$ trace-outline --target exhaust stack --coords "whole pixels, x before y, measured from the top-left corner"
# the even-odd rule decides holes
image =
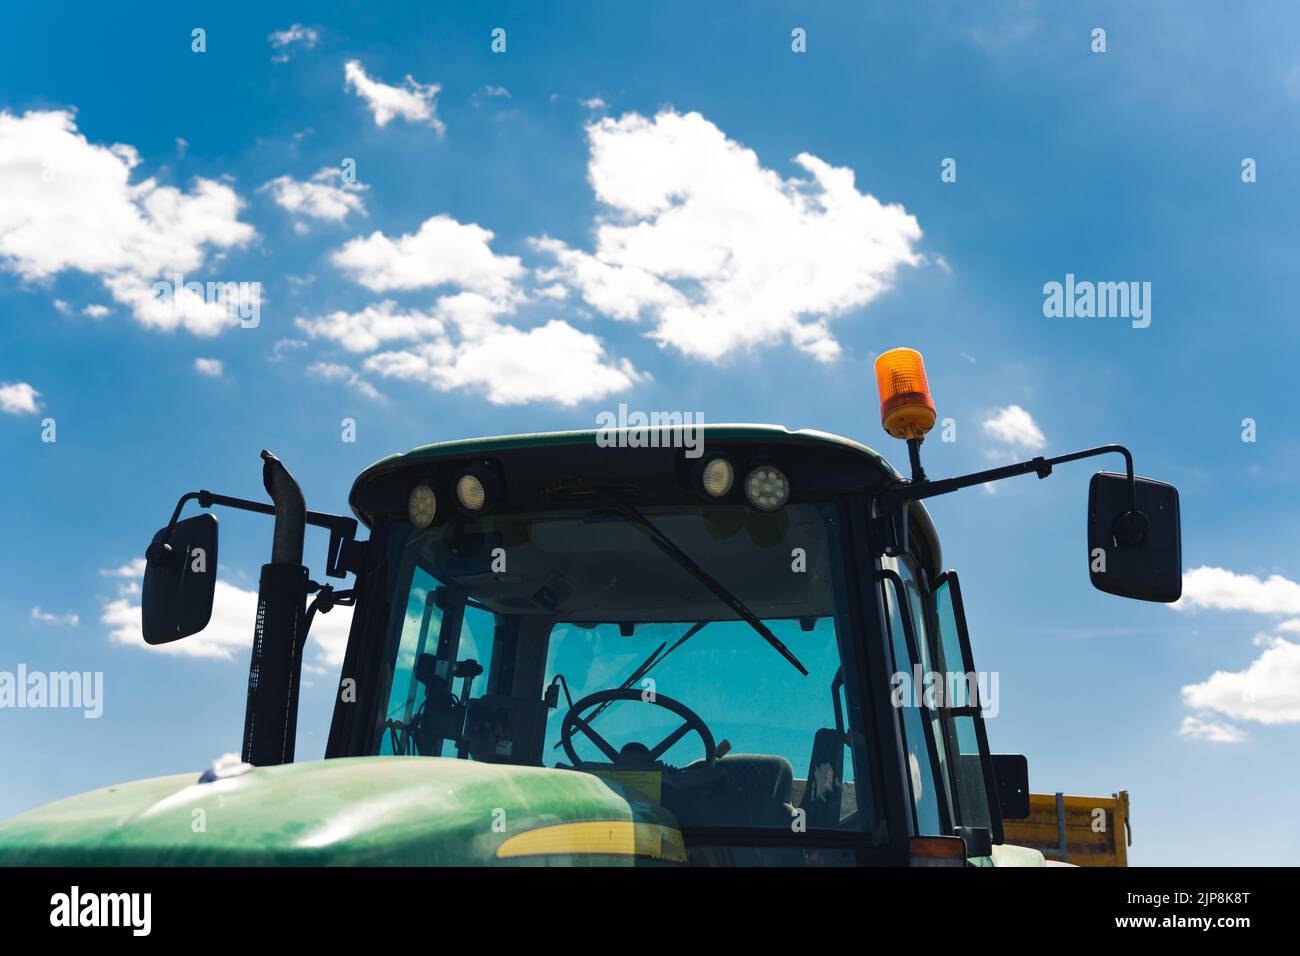
[[[275,519],[271,562],[262,566],[250,667],[242,760],[258,767],[293,762],[303,649],[306,635],[305,605],[308,594],[308,570],[302,563],[306,517],[305,501],[297,481],[273,453],[263,449],[263,483],[273,502]]]

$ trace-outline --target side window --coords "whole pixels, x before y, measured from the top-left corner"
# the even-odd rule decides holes
[[[945,791],[950,808],[953,802],[950,786],[950,765],[949,754],[954,752],[945,734],[942,718],[939,709],[944,702],[944,669],[934,654],[935,635],[927,620],[927,599],[909,561],[905,559],[900,562],[914,634],[917,642],[922,683],[918,691],[919,703],[928,723],[928,730],[935,742],[934,750],[938,777]]]
[[[953,762],[953,778],[956,791],[957,815],[960,825],[993,828],[985,776],[990,764],[984,759],[988,749],[978,709],[981,693],[988,689],[979,685],[979,676],[974,670],[958,616],[959,586],[953,573],[949,572],[942,576],[930,603],[936,632],[938,637],[936,650],[942,659],[941,668],[947,677],[944,728],[951,749],[955,755]]]
[[[441,583],[417,564],[414,568],[392,662],[393,672],[387,706],[373,753],[443,756],[446,739],[456,736],[454,704],[460,703],[455,695],[464,682],[455,675],[457,663],[475,659],[486,669],[492,638],[491,615],[455,601]],[[487,686],[485,673],[474,681],[479,693]]]
[[[401,624],[389,693],[376,753],[385,754],[406,753],[408,743],[401,733],[401,727],[409,727],[425,701],[425,688],[414,679],[414,663],[417,656],[436,644],[441,627],[441,612],[431,598],[439,584],[435,579],[421,568],[415,567]]]
[[[936,739],[933,724],[922,704],[923,688],[915,685],[918,670],[924,672],[925,663],[919,646],[914,653],[908,638],[908,628],[903,615],[911,612],[912,596],[906,593],[912,576],[906,564],[885,558],[885,569],[895,572],[903,583],[903,593],[899,591],[897,582],[891,574],[882,582],[893,660],[892,699],[902,718],[904,739],[918,834],[945,834],[941,793],[942,775],[936,772]],[[910,606],[904,611],[904,601]]]

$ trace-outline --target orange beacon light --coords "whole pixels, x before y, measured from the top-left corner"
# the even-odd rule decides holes
[[[923,440],[925,434],[933,428],[936,420],[936,410],[927,382],[922,356],[915,350],[908,348],[896,348],[880,354],[874,362],[880,401],[882,423],[886,432],[897,438]]]

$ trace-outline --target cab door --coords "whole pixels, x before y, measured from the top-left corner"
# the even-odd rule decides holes
[[[891,671],[889,686],[891,703],[898,714],[905,759],[907,783],[910,792],[913,835],[951,835],[955,817],[951,790],[948,746],[934,697],[927,688],[927,677],[937,672],[925,612],[923,574],[911,555],[881,556],[879,577]]]
[[[908,768],[913,831],[917,835],[952,835],[958,827],[986,830],[994,844],[1004,841],[995,780],[982,709],[996,688],[992,676],[975,671],[957,576],[952,570],[942,573],[930,587],[924,570],[911,554],[880,558],[881,591],[892,658],[891,699],[898,712]]]
[[[926,601],[926,615],[938,669],[945,677],[944,699],[935,707],[950,758],[949,768],[957,826],[988,829],[995,844],[1003,843],[1004,838],[997,788],[984,720],[985,709],[992,704],[997,686],[994,675],[975,671],[958,577],[955,571],[948,570],[939,576]]]

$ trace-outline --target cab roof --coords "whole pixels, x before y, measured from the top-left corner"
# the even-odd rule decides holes
[[[441,457],[470,456],[534,447],[550,447],[571,444],[592,444],[600,434],[618,434],[632,429],[587,429],[522,434],[446,441],[423,445],[406,452],[392,454],[370,465],[357,478],[355,485],[361,486],[377,475],[406,465],[420,463]],[[830,433],[808,429],[790,430],[782,426],[759,424],[703,424],[696,426],[707,440],[740,440],[751,439],[837,446],[853,450],[870,459],[887,475],[900,481],[902,477],[882,455],[861,443]]]
[[[445,458],[475,457],[534,448],[554,448],[567,445],[588,446],[596,443],[598,436],[619,435],[636,429],[584,429],[549,432],[541,432],[436,442],[384,457],[363,470],[354,483],[349,499],[357,516],[368,526],[370,516],[357,509],[356,498],[359,491],[377,479],[393,472]],[[718,423],[696,425],[705,444],[727,441],[752,441],[838,449],[859,456],[880,473],[882,487],[902,483],[905,479],[878,451],[851,439],[814,429],[791,430],[779,425],[737,423],[731,424]],[[920,502],[911,502],[910,509],[928,538],[936,566],[939,562],[939,541],[928,512]],[[655,425],[643,430],[666,431],[672,427]]]

